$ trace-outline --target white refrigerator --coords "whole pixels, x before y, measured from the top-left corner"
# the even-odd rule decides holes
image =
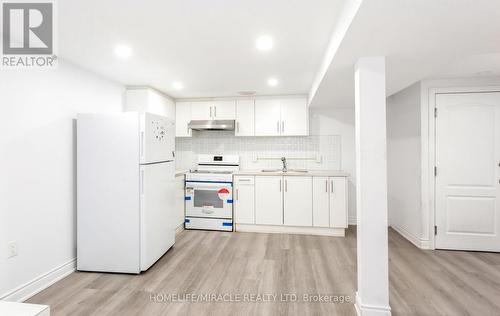
[[[77,270],[90,271],[132,273],[139,273],[151,267],[175,243],[175,165],[174,161],[175,139],[175,125],[173,121],[164,117],[148,113],[127,112],[114,114],[79,114],[77,121]]]

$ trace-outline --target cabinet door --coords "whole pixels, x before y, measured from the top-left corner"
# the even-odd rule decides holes
[[[335,228],[347,228],[347,182],[345,177],[331,177],[330,180],[330,227]]]
[[[254,117],[255,111],[255,100],[238,100],[236,104],[236,117],[235,136],[255,136],[255,115]]]
[[[177,102],[176,105],[175,117],[176,117],[175,121],[176,127],[176,137],[191,137],[192,133],[191,129],[188,128],[188,124],[191,119],[191,102]]]
[[[281,99],[281,134],[285,136],[306,136],[309,134],[308,127],[308,115],[307,102],[305,98],[296,98],[292,99]]]
[[[233,99],[232,101],[218,101],[214,102],[212,115],[214,119],[221,120],[234,120],[236,117],[236,103]]]
[[[191,105],[191,119],[194,120],[209,120],[213,119],[213,114],[214,102],[210,101],[202,101],[198,102],[192,102]]]
[[[255,100],[255,136],[277,136],[281,134],[281,127],[280,100],[276,99],[272,99],[268,100]]]
[[[234,209],[235,223],[242,224],[255,224],[255,199],[254,180],[254,176],[235,176],[234,179],[235,190],[234,191]]]
[[[283,198],[282,194],[283,186],[283,181],[281,176],[255,176],[255,224],[279,225],[283,225]]]
[[[293,226],[312,226],[312,177],[294,176],[284,176],[284,225]]]
[[[318,227],[329,227],[330,225],[329,198],[330,198],[329,191],[329,181],[328,177],[314,177],[313,180],[313,226]]]

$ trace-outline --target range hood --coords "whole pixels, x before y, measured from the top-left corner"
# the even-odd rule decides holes
[[[191,120],[188,125],[189,129],[201,131],[203,130],[226,131],[233,131],[235,128],[235,120]]]

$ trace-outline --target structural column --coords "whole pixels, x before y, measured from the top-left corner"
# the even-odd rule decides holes
[[[356,299],[356,308],[359,315],[367,316],[376,315],[391,315],[389,304],[388,263],[387,187],[386,126],[385,61],[385,57],[368,57],[359,59],[355,67],[355,120],[356,142],[357,218],[357,266],[358,288]]]

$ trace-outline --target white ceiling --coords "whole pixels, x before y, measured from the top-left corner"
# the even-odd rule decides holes
[[[468,76],[500,76],[500,0],[364,0],[361,5],[331,63],[316,91],[314,86],[311,92],[311,106],[317,107],[330,106],[346,107],[354,105],[354,65],[358,58],[365,56],[386,56],[386,75],[387,95],[390,95],[424,78],[438,78]]]
[[[65,0],[58,2],[59,32],[59,53],[61,57],[85,68],[127,85],[149,85],[176,98],[195,97],[233,96],[242,90],[256,90],[258,95],[308,93],[326,48],[330,34],[345,0],[209,0],[147,0],[143,1],[131,0]],[[274,49],[266,53],[255,50],[255,40],[261,34],[270,34],[274,39]],[[133,48],[133,56],[125,61],[113,55],[116,44],[127,44]],[[268,77],[276,77],[280,82],[275,88],[267,86]],[[177,91],[172,88],[173,81],[182,81],[184,89]]]

